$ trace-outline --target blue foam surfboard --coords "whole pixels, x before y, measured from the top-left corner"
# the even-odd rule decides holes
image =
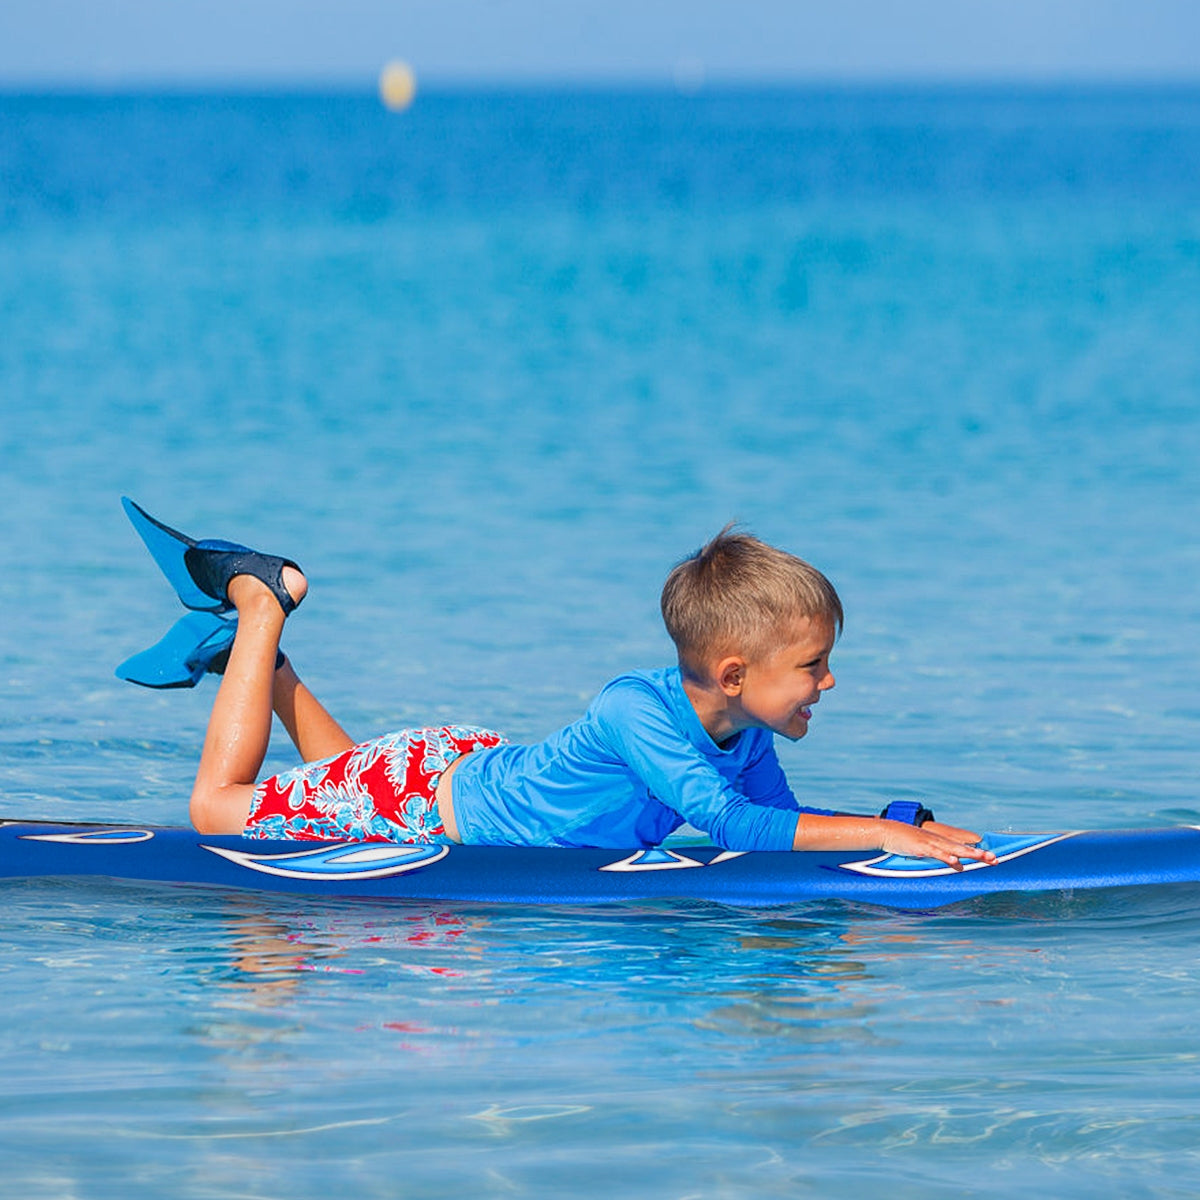
[[[1200,882],[1200,828],[1190,826],[1144,830],[985,835],[984,844],[999,856],[995,866],[970,863],[960,872],[934,861],[867,852],[728,852],[709,845],[627,850],[411,845],[371,842],[294,842],[201,835],[189,829],[133,825],[67,824],[5,820],[0,821],[0,877],[101,876],[121,879],[363,898],[558,904],[582,904],[659,899],[698,899],[746,907],[835,899],[910,909],[928,909],[992,893],[1038,892]]]

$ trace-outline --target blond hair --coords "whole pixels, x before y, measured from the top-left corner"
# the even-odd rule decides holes
[[[736,653],[751,661],[762,658],[792,637],[791,627],[800,619],[825,622],[839,635],[845,621],[841,601],[829,579],[808,563],[730,525],[694,554],[676,565],[668,576],[662,592],[661,607],[666,628],[676,646],[681,667],[692,678],[703,678],[706,663],[723,654]]]

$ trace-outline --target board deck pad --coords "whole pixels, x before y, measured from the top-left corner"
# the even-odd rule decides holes
[[[714,846],[685,845],[635,850],[410,845],[376,842],[295,842],[203,835],[184,828],[0,820],[0,878],[93,876],[335,896],[548,904],[584,904],[655,899],[697,899],[744,906],[780,905],[810,900],[839,899],[907,909],[932,908],[991,893],[1049,891],[1200,882],[1200,828],[1189,826],[1162,829],[1042,833],[988,833],[982,842],[999,856],[995,866],[970,861],[961,872],[936,861],[869,852],[729,852]]]

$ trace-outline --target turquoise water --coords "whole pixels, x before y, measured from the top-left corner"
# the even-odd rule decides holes
[[[289,653],[353,734],[452,718],[535,738],[574,716],[612,673],[668,660],[656,594],[668,567],[732,517],[822,565],[849,610],[832,692],[804,742],[780,751],[798,793],[815,803],[869,809],[911,795],[976,828],[1120,827],[1197,821],[1200,534],[1200,92],[996,91],[426,95],[402,118],[358,97],[0,97],[0,814],[180,823],[211,692],[149,693],[116,682],[111,668],[173,620],[172,601],[118,509],[122,491],[192,534],[247,539],[297,556],[314,586],[286,636]],[[1197,1117],[1200,898],[1192,890],[1002,899],[916,916],[832,905],[749,912],[685,905],[602,911],[331,903],[116,883],[0,882],[0,1140],[7,1192],[24,1197],[609,1194],[676,1196],[931,1194],[1191,1196],[1200,1188]]]

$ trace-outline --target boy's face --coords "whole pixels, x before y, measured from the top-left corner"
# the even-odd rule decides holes
[[[819,701],[821,693],[835,687],[829,661],[835,639],[834,631],[828,623],[802,618],[787,635],[791,639],[765,658],[746,663],[743,669],[739,696],[741,709],[747,725],[764,727],[791,740],[797,740],[807,733],[813,706]]]

